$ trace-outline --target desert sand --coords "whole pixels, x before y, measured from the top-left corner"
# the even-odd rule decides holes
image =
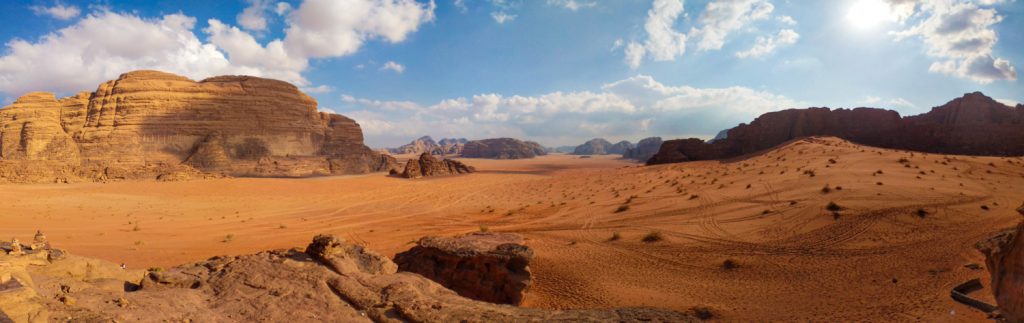
[[[973,245],[994,232],[1015,225],[1024,181],[1024,159],[924,154],[862,146],[833,138],[800,139],[770,151],[725,161],[706,161],[646,167],[611,155],[584,159],[567,155],[552,155],[523,160],[459,159],[480,172],[468,175],[410,180],[376,174],[298,179],[244,178],[165,182],[137,181],[107,183],[0,185],[0,237],[29,240],[37,228],[45,231],[53,244],[78,255],[99,258],[137,268],[159,267],[191,262],[222,254],[245,254],[267,249],[301,247],[317,233],[333,233],[388,255],[407,250],[416,239],[426,235],[448,235],[483,230],[521,233],[535,252],[534,283],[523,306],[562,309],[650,306],[684,311],[696,306],[709,308],[717,318],[729,321],[842,321],[870,319],[882,321],[984,321],[985,315],[949,299],[949,289],[967,279],[980,278],[988,286],[988,272],[966,265],[985,263]],[[971,295],[992,303],[988,289]],[[647,235],[661,237],[660,241],[642,242]],[[839,211],[827,209],[832,201]]]

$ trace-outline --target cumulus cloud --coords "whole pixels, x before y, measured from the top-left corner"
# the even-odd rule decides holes
[[[596,6],[597,3],[592,1],[562,0],[546,0],[549,5],[559,6],[572,11],[576,11],[582,8],[587,8]]]
[[[973,2],[957,1],[931,1],[918,4],[904,0],[892,0],[917,11],[908,16],[920,15],[915,24],[909,28],[893,33],[898,41],[910,38],[920,38],[926,46],[928,55],[938,59],[928,68],[932,72],[941,73],[972,80],[982,84],[986,84],[1000,80],[1016,80],[1017,76],[1015,68],[1008,60],[993,56],[993,48],[999,40],[994,27],[1003,20],[995,8],[984,8]]]
[[[128,71],[140,69],[157,69],[200,79],[214,75],[243,74],[281,79],[303,87],[310,83],[301,75],[309,66],[310,59],[346,56],[356,52],[366,41],[377,40],[394,43],[402,42],[421,25],[434,19],[434,4],[407,0],[305,0],[296,9],[279,11],[288,15],[285,37],[261,43],[249,32],[212,18],[202,30],[208,37],[205,43],[193,32],[197,19],[178,13],[156,18],[146,18],[130,13],[121,13],[99,8],[74,24],[43,36],[37,41],[14,39],[5,43],[6,49],[0,59],[0,91],[11,96],[29,91],[44,90],[66,93],[91,89],[101,82]],[[270,8],[269,1],[252,1],[250,7]],[[258,28],[259,24],[248,24],[242,28]]]
[[[79,8],[72,5],[66,6],[58,2],[53,6],[49,7],[43,6],[33,6],[29,7],[36,15],[47,16],[61,20],[69,20],[79,16],[81,12]]]
[[[767,0],[745,0],[723,1],[710,1],[699,19],[702,25],[700,28],[691,29],[690,36],[699,39],[696,46],[701,50],[716,50],[721,49],[728,35],[749,25],[753,22],[770,18],[775,7]]]
[[[740,58],[756,58],[765,56],[775,51],[777,47],[794,44],[799,39],[799,35],[793,29],[782,29],[776,36],[762,37],[764,36],[758,37],[753,47],[745,51],[737,52],[736,56]]]
[[[248,30],[257,31],[266,31],[268,23],[265,14],[270,8],[270,0],[246,0],[250,5],[237,15],[236,20],[239,25]]]
[[[381,66],[380,70],[385,71],[392,71],[398,74],[400,74],[404,72],[405,68],[404,66],[400,64],[393,61],[387,61],[386,63]]]
[[[475,138],[510,136],[539,141],[548,145],[575,143],[594,137],[629,138],[633,140],[652,135],[679,137],[695,135],[711,135],[722,129],[735,126],[765,112],[796,107],[797,103],[781,95],[740,87],[718,88],[700,88],[665,85],[646,75],[638,75],[630,78],[606,84],[599,91],[555,92],[534,96],[507,96],[491,93],[442,100],[432,105],[422,105],[407,101],[383,101],[343,96],[342,101],[346,104],[344,113],[360,122],[370,144],[378,146],[396,145],[407,141],[411,137],[427,134],[460,136]],[[441,134],[436,131],[450,131]]]
[[[647,55],[656,61],[667,61],[674,60],[677,56],[681,56],[686,52],[687,35],[674,29],[675,22],[684,12],[682,0],[655,0],[648,14],[644,27],[647,38],[643,43],[631,42],[626,46],[625,58],[628,65],[632,68],[636,69]]]

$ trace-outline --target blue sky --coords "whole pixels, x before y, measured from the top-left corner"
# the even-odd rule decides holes
[[[845,0],[823,1],[767,0],[704,1],[660,0],[436,0],[432,2],[407,0],[69,1],[36,0],[0,2],[4,47],[0,52],[0,100],[7,104],[27,91],[51,91],[63,95],[94,89],[100,82],[132,69],[161,69],[197,79],[223,74],[249,74],[286,80],[300,86],[319,101],[321,109],[351,116],[362,124],[369,146],[396,146],[423,135],[477,139],[506,136],[535,140],[547,145],[577,144],[593,137],[635,141],[647,136],[678,137],[707,137],[768,111],[813,106],[845,107],[874,106],[916,115],[967,92],[980,91],[1006,102],[1024,102],[1024,90],[1015,69],[1024,59],[1024,38],[1023,3],[1010,0]]]

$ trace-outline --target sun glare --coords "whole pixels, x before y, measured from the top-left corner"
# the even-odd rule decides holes
[[[856,28],[865,29],[874,27],[887,20],[891,20],[892,14],[890,6],[884,0],[856,0],[849,9],[847,13],[847,19],[850,24]]]

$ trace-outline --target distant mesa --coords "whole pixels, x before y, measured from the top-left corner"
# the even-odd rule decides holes
[[[946,154],[1001,156],[1024,156],[1024,106],[1011,107],[998,102],[978,91],[955,99],[924,114],[914,116],[902,117],[895,111],[872,108],[838,109],[820,108],[792,109],[763,114],[748,125],[742,124],[729,130],[724,138],[709,143],[695,138],[671,140],[664,142],[656,155],[649,160],[647,164],[659,164],[701,160],[730,158],[765,150],[797,138],[812,136],[834,136],[860,144],[877,147]]]
[[[425,152],[420,155],[418,159],[412,159],[407,162],[403,172],[398,176],[406,178],[413,178],[430,177],[455,175],[472,173],[476,171],[474,167],[466,165],[456,160],[448,159],[439,160],[429,153]]]
[[[155,178],[186,179],[190,176],[300,177],[305,176],[366,173],[389,170],[397,164],[393,158],[374,151],[364,145],[361,128],[354,120],[340,115],[317,111],[317,102],[287,82],[248,76],[217,76],[197,82],[181,76],[157,71],[133,71],[100,85],[95,92],[83,92],[59,100],[51,93],[35,92],[26,94],[0,111],[0,182],[57,182]]]
[[[433,155],[460,155],[464,146],[468,141],[466,138],[444,138],[436,142],[429,136],[423,136],[405,145],[395,148],[388,149],[389,152],[395,154],[416,154],[429,153]]]
[[[523,141],[512,138],[496,138],[492,139],[487,139],[471,141],[465,144],[461,156],[469,158],[508,159],[526,159],[547,154],[547,149],[535,142],[529,141]]]
[[[651,137],[640,140],[635,147],[628,149],[623,155],[624,158],[631,159],[643,162],[647,161],[657,153],[663,142],[662,137]]]
[[[623,154],[628,150],[635,147],[634,145],[628,141],[621,141],[615,144],[613,144],[602,138],[596,138],[574,148],[573,154],[578,155],[594,155]]]

